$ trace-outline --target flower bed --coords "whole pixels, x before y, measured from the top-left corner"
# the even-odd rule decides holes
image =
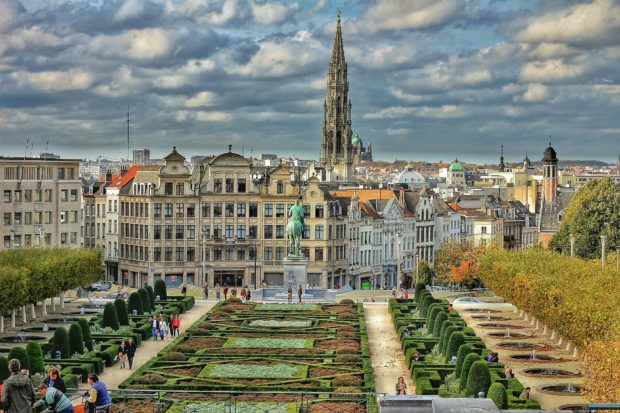
[[[256,310],[261,311],[317,311],[321,309],[319,305],[313,304],[260,304],[256,306]]]
[[[296,328],[311,327],[312,322],[308,320],[304,321],[305,320],[295,321],[291,320],[287,321],[281,320],[255,320],[251,321],[247,324],[251,327],[277,327],[285,328],[287,327]]]
[[[307,375],[308,366],[298,366],[287,364],[275,364],[265,365],[249,364],[245,365],[239,364],[230,364],[215,363],[207,365],[197,377],[222,378],[305,378]]]

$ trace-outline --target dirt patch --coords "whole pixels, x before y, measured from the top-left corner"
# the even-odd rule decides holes
[[[316,347],[320,349],[324,349],[335,350],[339,348],[348,347],[353,348],[357,351],[359,350],[360,346],[359,342],[354,340],[343,340],[337,339],[339,340],[322,340],[318,341]]]
[[[161,373],[171,374],[188,377],[195,377],[199,374],[202,369],[203,368],[197,367],[194,367],[190,368],[182,368],[166,369],[161,371]]]
[[[343,372],[341,371],[332,369],[324,368],[310,368],[309,373],[309,377],[315,377],[328,376],[340,374]]]

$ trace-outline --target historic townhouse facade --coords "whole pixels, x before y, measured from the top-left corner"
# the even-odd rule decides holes
[[[81,247],[81,182],[78,176],[79,160],[46,158],[0,157],[0,191],[3,197],[0,206],[0,212],[3,217],[3,224],[0,230],[2,237],[1,249],[36,246],[71,247]]]

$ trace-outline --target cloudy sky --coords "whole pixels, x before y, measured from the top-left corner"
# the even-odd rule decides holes
[[[229,143],[246,154],[265,152],[316,158],[319,152],[327,66],[332,46],[337,8],[343,8],[343,32],[353,108],[353,128],[366,144],[371,140],[376,158],[438,161],[459,158],[469,162],[495,160],[503,143],[507,160],[521,160],[526,149],[533,160],[540,158],[550,136],[561,159],[595,159],[614,161],[620,149],[620,1],[612,0],[573,1],[569,0],[278,0],[0,0],[0,155],[24,156],[26,138],[33,142],[33,153],[43,151],[49,139],[49,151],[68,157],[127,157],[125,112],[131,107],[131,148],[150,147],[154,158],[168,153],[174,144],[186,156],[223,152]]]

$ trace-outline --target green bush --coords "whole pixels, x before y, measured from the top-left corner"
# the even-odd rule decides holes
[[[117,331],[120,327],[116,307],[113,303],[109,302],[105,304],[103,314],[102,327],[109,327]]]
[[[71,355],[76,354],[82,354],[84,351],[84,346],[83,341],[82,330],[79,324],[75,323],[70,325],[69,332],[69,350]],[[107,307],[111,302],[105,305]]]
[[[448,314],[444,311],[445,312],[440,312],[435,320],[432,333],[434,337],[440,337],[442,327],[445,321],[446,323],[448,319]]]
[[[27,352],[25,348],[21,347],[12,347],[8,354],[8,358],[9,360],[14,359],[18,359],[20,362],[21,369],[29,369],[29,360]]]
[[[450,337],[453,332],[461,330],[461,328],[453,325],[449,325],[448,327],[444,329],[444,331],[441,335],[439,342],[439,349],[441,353],[441,354],[445,354],[445,352],[447,348],[448,341]]]
[[[426,318],[429,306],[436,301],[430,293],[424,297],[419,308],[419,313],[422,318]]]
[[[154,288],[154,292],[155,296],[159,296],[161,301],[165,301],[168,299],[167,292],[167,288],[164,280],[160,279],[156,281],[155,280]]]
[[[93,349],[92,339],[90,330],[90,326],[87,319],[81,318],[78,321],[78,325],[80,326],[83,340],[88,351],[92,351]]]
[[[458,351],[461,346],[465,343],[465,334],[461,331],[455,331],[449,336],[448,343],[446,347],[444,352],[446,361],[450,361],[452,356],[457,356]]]
[[[136,311],[138,315],[142,315],[144,312],[142,305],[142,301],[139,294],[136,292],[132,292],[129,297],[128,304],[128,308],[130,313],[133,314],[134,309]]]
[[[144,288],[147,292],[149,299],[149,305],[151,310],[154,310],[155,308],[155,296],[154,291],[152,286],[148,285]]]
[[[1,383],[9,377],[10,377],[10,372],[8,368],[8,360],[5,356],[0,356],[0,383]]]
[[[421,283],[417,283],[415,286],[414,295],[414,300],[419,303],[418,298],[419,300],[420,294],[421,292],[425,290],[425,285]]]
[[[69,339],[67,331],[64,327],[60,327],[55,330],[52,343],[52,352],[53,358],[58,350],[61,354],[61,358],[70,358],[70,352]]]
[[[27,343],[26,350],[28,356],[31,374],[42,373],[40,374],[45,374],[45,369],[44,358],[42,350],[40,344],[35,342]]]
[[[487,398],[491,399],[496,405],[498,409],[503,410],[508,409],[508,396],[505,388],[503,384],[497,382],[492,384],[489,388]]]
[[[477,396],[479,392],[483,392],[486,394],[491,384],[490,372],[486,361],[478,360],[473,363],[470,368],[467,376],[467,380],[465,390],[465,396]]]
[[[457,361],[455,373],[456,378],[459,378],[461,376],[461,372],[463,367],[464,360],[467,355],[474,352],[474,350],[472,346],[468,344],[464,344],[459,347],[457,354]]]
[[[127,310],[127,306],[126,301],[120,298],[117,298],[114,302],[114,306],[115,306],[118,318],[118,321],[121,326],[125,326],[129,325],[129,320]]]
[[[435,321],[437,320],[437,316],[442,312],[444,312],[440,304],[434,304],[434,308],[433,306],[428,313],[427,317],[426,324],[427,331],[432,333],[434,326]]]
[[[355,304],[355,301],[351,299],[343,299],[338,303],[341,304]]]
[[[150,301],[148,295],[148,294],[144,288],[140,288],[137,292],[138,292],[140,298],[143,311],[143,312],[147,313],[152,311],[151,307],[150,306]]]
[[[468,376],[470,368],[476,361],[480,361],[480,355],[473,353],[469,353],[465,358],[463,362],[461,373],[459,377],[460,382],[459,385],[459,390],[464,390],[466,386]]]

